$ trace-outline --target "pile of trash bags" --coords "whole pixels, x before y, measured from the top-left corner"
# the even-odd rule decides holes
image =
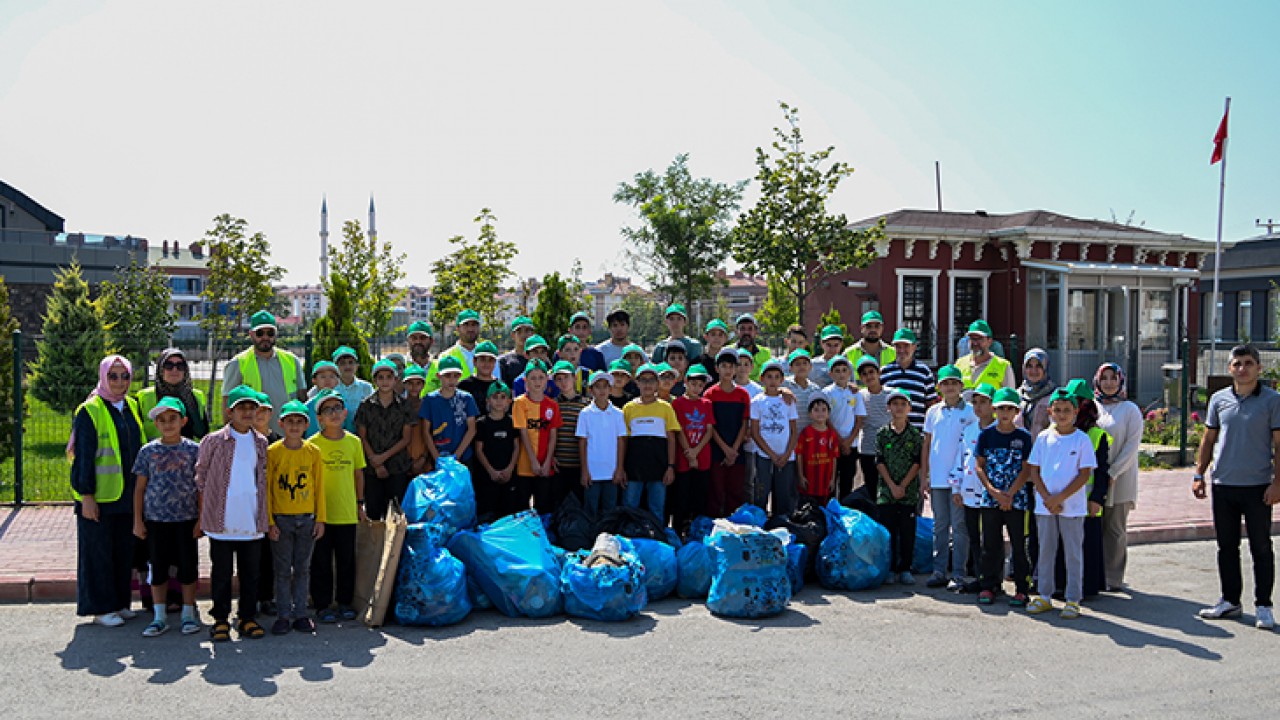
[[[678,582],[678,567],[675,549],[667,542],[641,538],[631,540],[644,568],[643,581],[646,588],[649,600],[655,601],[665,598],[675,590]]]
[[[771,530],[780,528],[789,531],[794,538],[793,542],[803,544],[808,550],[803,564],[804,576],[808,580],[816,577],[816,568],[817,550],[827,534],[827,519],[821,507],[809,502],[802,502],[789,517],[774,516],[764,525],[765,529]],[[799,587],[793,587],[793,594],[798,591]]]
[[[393,609],[395,620],[402,625],[436,627],[454,624],[464,619],[470,612],[473,605],[469,597],[466,567],[446,549],[437,546],[428,527],[422,523],[407,527],[402,557],[398,567]]]
[[[568,615],[610,622],[624,621],[635,616],[646,606],[648,596],[643,577],[645,569],[632,541],[624,537],[603,533],[598,536],[591,550],[580,550],[567,554],[560,579],[565,611]]]
[[[824,587],[842,590],[860,590],[878,587],[888,575],[890,563],[889,533],[885,528],[862,512],[845,507],[833,500],[824,509],[827,517],[828,533],[818,549],[817,576]]]
[[[570,493],[555,511],[546,527],[550,538],[558,546],[569,552],[591,548],[598,534],[594,522],[575,494]]]
[[[538,515],[530,510],[497,520],[476,530],[458,532],[449,542],[448,549],[465,564],[469,575],[475,584],[500,612],[511,617],[543,618],[559,614],[563,607],[560,560],[548,539]]]
[[[402,509],[409,524],[426,524],[429,531],[436,535],[435,541],[440,544],[447,543],[454,533],[474,526],[476,519],[476,501],[468,468],[449,454],[440,457],[435,470],[418,476],[409,485],[405,493]]]
[[[787,573],[788,559],[786,548],[790,535],[782,530],[767,532],[755,526],[735,524],[726,520],[718,520],[711,535],[706,541],[715,562],[707,603],[709,610],[716,615],[740,618],[758,618],[776,615],[784,611],[791,598],[791,583]]]
[[[626,537],[631,539],[644,538],[661,541],[666,539],[667,524],[646,509],[617,506],[602,516],[595,526],[595,533],[606,533]]]

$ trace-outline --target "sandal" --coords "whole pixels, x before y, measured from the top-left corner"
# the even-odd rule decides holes
[[[238,623],[237,632],[241,638],[260,639],[265,636],[265,629],[253,619],[243,619]]]
[[[225,642],[230,641],[231,626],[226,620],[221,620],[215,622],[210,629],[210,637],[213,642]]]
[[[197,620],[190,618],[182,619],[181,628],[181,633],[184,635],[189,635],[194,634],[200,631],[203,628]]]

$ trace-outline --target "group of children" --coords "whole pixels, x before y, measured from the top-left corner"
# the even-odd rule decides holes
[[[1096,465],[1096,440],[1076,428],[1077,408],[1084,394],[1076,383],[1053,394],[1051,427],[1035,439],[1015,424],[1021,402],[1016,391],[982,385],[966,393],[959,371],[948,365],[937,372],[940,401],[929,409],[922,429],[911,423],[911,394],[880,384],[878,358],[827,353],[820,359],[823,384],[810,379],[815,361],[803,347],[761,365],[750,350],[712,344],[692,365],[680,340],[659,344],[661,363],[647,363],[642,349],[628,346],[606,371],[587,372],[576,364],[579,340],[566,334],[553,357],[545,341],[535,334],[525,341],[530,353],[512,388],[497,375],[497,347],[479,343],[465,381],[462,360],[449,354],[433,364],[439,388],[425,393],[427,369],[380,360],[372,367],[372,384],[356,379],[356,352],[344,347],[313,367],[310,400],[285,402],[279,416],[280,436],[270,430],[270,399],[244,385],[229,391],[227,425],[196,443],[181,436],[187,413],[181,402],[165,398],[149,413],[161,436],[144,447],[137,460],[136,535],[149,543],[155,618],[143,634],[155,636],[168,630],[165,599],[170,566],[183,586],[182,633],[201,631],[194,606],[197,537],[211,538],[213,641],[230,640],[233,563],[240,580],[237,635],[257,639],[267,632],[256,620],[259,582],[273,582],[278,614],[271,633],[314,632],[308,597],[320,622],[354,619],[355,531],[358,522],[383,518],[392,499],[402,499],[410,480],[448,454],[469,466],[481,521],[529,509],[551,514],[572,493],[595,518],[622,504],[645,509],[684,535],[696,516],[725,517],[747,501],[784,517],[806,502],[819,505],[848,491],[860,466],[866,495],[891,537],[890,582],[910,584],[916,521],[925,496],[931,497],[935,524],[932,586],[978,589],[980,604],[992,603],[1003,587],[1008,534],[1015,591],[1009,602],[1035,613],[1051,610],[1059,541],[1066,559],[1065,617],[1079,615],[1084,517],[1098,510],[1086,489]],[[1034,508],[1039,546],[1028,551],[1025,527]],[[1038,552],[1035,576],[1039,596],[1029,599],[1032,577],[1028,552]],[[824,327],[823,340],[840,332]]]

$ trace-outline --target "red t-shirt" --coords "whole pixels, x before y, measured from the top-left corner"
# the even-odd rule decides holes
[[[808,486],[800,491],[803,495],[826,497],[830,492],[839,453],[839,436],[829,424],[825,431],[819,431],[812,425],[807,427],[800,433],[795,450],[797,459],[801,464]]]
[[[550,448],[550,430],[562,427],[562,420],[558,403],[544,395],[540,403],[536,403],[525,395],[521,395],[513,402],[512,413],[513,426],[517,430],[527,430],[540,463],[546,461]],[[517,475],[526,476],[534,476],[530,458],[520,443],[521,452],[517,467]]]
[[[743,388],[734,386],[730,391],[724,391],[718,383],[704,391],[703,398],[712,403],[715,430],[726,444],[732,444],[743,427],[749,423],[751,397]],[[714,439],[710,444],[712,461],[718,463],[724,461],[724,454]],[[739,448],[739,463],[743,462],[747,454]]]
[[[692,399],[683,395],[674,399],[672,404],[678,420],[690,446],[696,446],[709,432],[715,421],[711,401],[704,398]],[[697,467],[692,469],[705,470],[710,469],[712,443],[708,442],[697,455]],[[685,454],[681,449],[677,454],[677,472],[685,472],[691,469]]]

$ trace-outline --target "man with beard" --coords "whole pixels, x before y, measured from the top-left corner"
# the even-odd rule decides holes
[[[433,343],[433,329],[429,323],[422,321],[416,321],[408,326],[407,337],[411,362],[425,369],[433,369],[435,364],[430,355],[430,349]]]
[[[932,404],[938,400],[935,377],[932,370],[924,363],[916,358],[917,344],[917,335],[909,328],[900,328],[893,337],[893,345],[895,359],[881,368],[880,376],[882,385],[887,388],[894,388],[906,391],[910,403],[909,422],[919,429],[923,428],[926,410]]]
[[[977,384],[986,383],[998,389],[1002,387],[1014,388],[1016,385],[1011,363],[991,352],[993,338],[990,325],[984,320],[979,319],[970,324],[967,332],[970,353],[957,359],[955,366],[961,371],[966,401]]]
[[[851,365],[856,368],[861,357],[868,355],[876,359],[882,368],[895,361],[896,355],[895,347],[887,344],[882,340],[884,327],[882,314],[877,311],[868,311],[861,317],[861,340],[848,348],[844,353],[850,360]]]
[[[424,390],[426,394],[440,388],[440,382],[436,375],[439,360],[448,357],[455,357],[460,361],[463,380],[475,373],[475,353],[480,333],[480,315],[476,310],[464,309],[457,314],[455,324],[458,338],[455,344],[440,354],[436,361],[429,370]]]
[[[763,365],[771,359],[772,355],[768,348],[757,345],[756,340],[758,332],[758,326],[753,315],[749,313],[744,313],[738,317],[735,324],[737,335],[736,348],[747,350],[751,355],[754,366],[750,375],[751,379],[758,382]]]
[[[253,345],[231,359],[224,369],[223,384],[223,416],[227,417],[229,391],[240,385],[247,385],[257,391],[266,393],[271,399],[274,410],[270,425],[275,432],[282,433],[279,423],[279,412],[286,402],[293,399],[306,400],[305,376],[302,361],[290,352],[276,348],[277,326],[275,316],[264,310],[253,314],[250,318],[249,337]]]

